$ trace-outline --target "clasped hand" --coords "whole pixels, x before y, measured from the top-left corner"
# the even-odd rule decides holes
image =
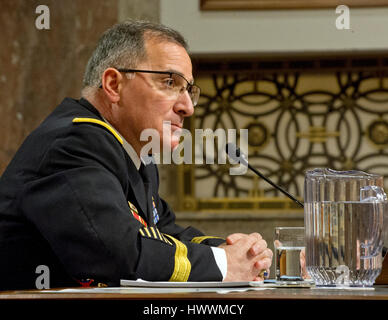
[[[227,274],[224,281],[264,281],[262,270],[266,270],[269,275],[269,269],[272,262],[273,252],[267,247],[267,243],[259,233],[246,234],[238,233],[229,235],[226,239],[226,243],[219,246],[225,250],[227,258]]]

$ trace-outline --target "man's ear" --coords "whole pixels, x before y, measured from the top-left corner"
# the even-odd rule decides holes
[[[102,87],[106,95],[112,103],[117,103],[120,99],[120,92],[122,85],[123,77],[121,73],[115,69],[113,68],[107,68],[104,72],[102,76]]]

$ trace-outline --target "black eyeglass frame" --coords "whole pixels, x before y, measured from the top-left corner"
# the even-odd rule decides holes
[[[176,72],[170,71],[163,71],[151,70],[131,69],[119,68],[115,68],[117,69],[117,71],[125,73],[138,72],[142,73],[161,74],[165,74],[170,76],[171,78],[173,74],[177,75],[184,79],[187,83],[187,85],[185,88],[186,92],[187,90],[190,96],[191,90],[192,87],[197,88],[197,89],[200,93],[200,88],[192,83],[191,83],[182,75]],[[196,100],[195,104],[193,100],[193,106],[194,106],[199,102],[197,101]],[[102,88],[102,85],[99,87]],[[198,97],[199,99],[199,94]]]

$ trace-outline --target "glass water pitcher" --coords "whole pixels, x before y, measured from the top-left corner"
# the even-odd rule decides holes
[[[325,168],[306,171],[304,190],[304,208],[306,251],[306,270],[317,286],[372,286],[381,271],[382,263],[383,231],[383,216],[387,206],[387,198],[383,188],[383,176],[357,171],[337,171]]]

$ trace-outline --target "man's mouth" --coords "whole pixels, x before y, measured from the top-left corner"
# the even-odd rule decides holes
[[[171,124],[171,128],[172,127],[176,129],[182,129],[182,124]]]
[[[177,135],[180,136],[182,132],[182,125],[180,124],[171,124],[171,131],[173,135]]]

